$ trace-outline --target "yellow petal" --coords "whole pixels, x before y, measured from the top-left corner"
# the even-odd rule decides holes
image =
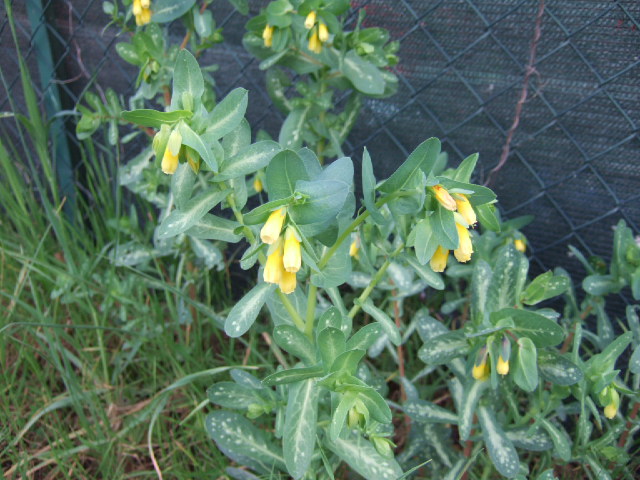
[[[358,240],[354,239],[350,245],[349,251],[349,255],[352,257],[358,258],[359,253],[359,249]]]
[[[262,241],[267,244],[272,244],[279,238],[286,215],[286,211],[283,207],[273,212],[272,212],[267,221],[261,229],[260,236]]]
[[[503,375],[507,375],[509,372],[509,362],[504,360],[502,356],[500,355],[498,359],[498,361],[496,365],[496,370],[498,374]]]
[[[439,245],[435,252],[430,261],[430,266],[434,272],[443,272],[447,266],[447,262],[449,255],[449,250],[445,249]]]
[[[255,191],[259,193],[263,191],[263,185],[261,181],[257,176],[254,180],[253,185]]]
[[[294,292],[296,287],[296,273],[288,272],[283,270],[281,279],[279,283],[280,288],[282,292],[286,294],[290,294]]]
[[[263,273],[263,280],[268,283],[278,283],[281,281],[284,271],[282,259],[283,257],[283,251],[281,246],[279,246],[267,257],[267,261]]]
[[[605,416],[609,419],[613,419],[616,415],[618,410],[615,404],[611,403],[605,407],[604,412]]]
[[[458,232],[459,240],[459,244],[458,249],[454,250],[454,254],[456,258],[459,262],[466,262],[470,260],[473,252],[473,248],[469,232],[465,227],[456,223],[456,227]]]
[[[296,237],[293,228],[289,227],[285,235],[284,252],[283,262],[284,268],[287,272],[294,273],[298,272],[301,266],[301,250],[300,243]]]
[[[468,224],[471,226],[475,225],[477,223],[477,219],[476,214],[466,196],[458,193],[459,197],[460,198],[456,198],[455,201],[457,208],[457,210]]]
[[[143,7],[141,8],[149,9],[151,4],[150,0],[140,0],[140,5]]]
[[[526,244],[524,240],[520,239],[515,239],[514,241],[514,245],[517,250],[523,253],[527,252],[526,251]]]
[[[274,27],[269,25],[266,25],[263,31],[262,36],[262,37],[264,41],[264,45],[267,47],[271,47],[272,45],[273,39],[273,35]]]
[[[329,38],[329,32],[327,27],[325,23],[320,22],[319,27],[318,33],[319,39],[322,43],[327,42]]]
[[[473,366],[472,373],[473,378],[477,380],[484,381],[488,379],[490,374],[490,369],[485,359],[481,364]]]
[[[307,16],[304,24],[306,29],[312,29],[316,22],[316,13],[315,11],[311,11]]]
[[[179,161],[179,155],[175,154],[175,156],[168,147],[167,147],[163,156],[161,164],[161,168],[164,174],[172,174],[176,171]]]
[[[133,2],[132,11],[134,16],[138,16],[142,13],[142,9],[141,2],[140,0],[133,0]]]
[[[443,207],[451,211],[455,211],[457,207],[456,202],[446,189],[440,185],[436,185],[433,187],[433,191],[437,200]]]

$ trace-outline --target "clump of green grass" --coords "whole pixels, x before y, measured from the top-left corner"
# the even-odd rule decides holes
[[[6,479],[31,478],[216,478],[229,463],[210,441],[203,428],[206,387],[233,366],[273,363],[261,356],[253,336],[245,343],[227,339],[219,328],[216,312],[223,312],[232,304],[223,273],[187,272],[177,285],[173,259],[153,261],[144,271],[113,266],[108,253],[120,241],[117,221],[121,208],[107,164],[117,159],[96,153],[90,144],[83,146],[88,196],[80,197],[72,217],[65,215],[54,172],[46,121],[42,120],[27,68],[19,58],[28,115],[20,117],[5,116],[0,126],[0,269],[0,468]],[[190,321],[180,321],[179,303],[190,311]],[[17,134],[7,135],[7,122],[14,122]],[[194,287],[185,290],[184,283],[192,281]]]

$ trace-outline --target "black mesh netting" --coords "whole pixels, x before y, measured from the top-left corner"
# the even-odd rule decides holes
[[[535,60],[528,82],[528,95],[512,138],[507,162],[492,178],[491,186],[496,190],[504,216],[535,215],[536,222],[524,229],[537,270],[560,265],[575,273],[582,271],[577,261],[568,257],[568,243],[587,253],[609,257],[613,226],[622,218],[637,232],[640,221],[640,139],[637,132],[640,119],[640,3],[636,0],[603,1],[583,0],[559,0],[545,2]],[[345,148],[358,163],[363,146],[370,148],[378,178],[385,178],[417,144],[429,136],[439,136],[454,165],[472,152],[480,152],[478,181],[483,182],[498,163],[523,89],[540,2],[533,0],[353,0],[353,7],[367,9],[366,25],[385,26],[401,44],[399,64],[394,70],[401,80],[398,94],[386,100],[367,100],[359,121]],[[38,55],[44,55],[34,37],[43,28],[48,36],[54,70],[50,78],[37,82],[42,100],[52,89],[58,90],[62,107],[70,109],[86,88],[100,90],[111,87],[123,95],[132,91],[135,72],[119,58],[114,49],[116,28],[102,30],[108,20],[102,9],[102,0],[14,0],[20,45],[36,78]],[[265,93],[263,74],[241,45],[246,18],[233,11],[227,2],[217,0],[212,8],[227,41],[201,57],[202,64],[215,63],[223,67],[215,74],[220,96],[239,85],[250,90],[249,122],[275,135],[282,120]],[[0,17],[0,64],[10,91],[0,90],[0,111],[8,109],[8,96],[21,108],[18,68],[5,14]],[[73,117],[65,118],[71,154],[75,143]],[[251,0],[251,15],[267,2]],[[178,43],[182,36],[180,24],[171,26]]]

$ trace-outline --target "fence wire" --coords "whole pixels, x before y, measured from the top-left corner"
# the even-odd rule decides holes
[[[588,254],[609,258],[614,225],[623,218],[637,234],[640,230],[640,140],[637,129],[640,118],[640,3],[636,0],[601,1],[577,0],[430,0],[353,0],[352,7],[367,10],[366,26],[384,26],[400,44],[400,63],[393,69],[401,81],[398,93],[389,99],[368,99],[357,125],[344,148],[358,164],[363,146],[369,147],[379,179],[388,175],[417,144],[429,136],[439,136],[454,166],[471,153],[480,152],[480,173],[476,181],[483,182],[499,162],[510,128],[513,133],[506,162],[491,178],[503,215],[509,218],[532,213],[537,220],[525,230],[534,264],[539,271],[559,264],[574,274],[582,272],[578,262],[567,255],[569,243]],[[37,88],[42,102],[55,90],[64,109],[70,110],[88,88],[100,92],[109,87],[126,96],[133,91],[135,72],[115,53],[116,28],[103,29],[109,18],[102,11],[102,0],[14,0],[20,47],[33,73],[42,65],[37,56],[46,54],[34,40],[43,30],[49,39],[53,66],[50,78],[42,78]],[[215,1],[212,7],[218,25],[224,29],[225,42],[205,54],[200,62],[220,64],[216,79],[219,96],[240,85],[250,90],[249,121],[275,135],[283,118],[272,105],[264,87],[264,75],[240,44],[246,19],[223,1]],[[0,89],[0,111],[9,110],[10,98],[22,109],[19,73],[5,14],[0,19],[0,64],[8,89]],[[535,59],[528,76],[528,95],[517,122],[513,119],[527,74],[536,19],[543,6]],[[72,155],[78,155],[74,116],[62,117]],[[170,29],[178,43],[184,33],[177,21]],[[267,1],[250,1],[251,15],[256,14]],[[356,24],[356,13],[349,17],[350,26]],[[36,19],[29,6],[42,12]],[[97,148],[110,148],[96,142]]]

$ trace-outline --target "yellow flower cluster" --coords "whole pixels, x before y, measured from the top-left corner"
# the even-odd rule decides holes
[[[477,223],[477,218],[474,210],[467,198],[464,194],[456,194],[456,199],[441,185],[435,185],[432,189],[434,196],[443,207],[451,211],[457,211],[462,217],[467,224],[471,227]],[[466,227],[456,222],[456,227],[459,239],[458,248],[454,250],[454,255],[459,262],[466,262],[470,260],[473,252],[473,248],[469,231]],[[445,270],[450,251],[439,245],[436,250],[430,261],[430,266],[434,272],[442,272]]]
[[[133,0],[133,14],[135,18],[136,25],[140,26],[148,24],[151,20],[151,15],[152,13],[150,9],[151,5],[151,0]]]
[[[488,379],[490,375],[490,368],[488,360],[488,352],[486,344],[478,352],[472,371],[473,378],[477,380],[484,381]],[[509,339],[505,336],[503,337],[501,349],[496,364],[496,372],[501,375],[508,375],[510,368],[509,362],[511,351],[511,347]]]
[[[326,24],[320,20],[317,19],[317,15],[315,11],[311,11],[307,16],[304,23],[306,30],[312,30],[308,41],[308,49],[317,54],[321,53],[322,45],[329,40],[329,32]]]
[[[281,208],[271,213],[260,233],[261,240],[266,244],[271,245],[263,273],[264,282],[278,284],[283,293],[289,294],[295,291],[296,285],[296,273],[301,269],[301,248],[297,233],[293,227],[288,226],[283,239],[281,234],[286,216],[286,208]]]

